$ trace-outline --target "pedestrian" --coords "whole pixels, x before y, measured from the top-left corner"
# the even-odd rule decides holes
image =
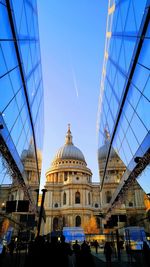
[[[68,267],[69,267],[70,263],[70,259],[71,260],[69,256],[73,256],[72,255],[73,252],[69,243],[65,242],[65,237],[63,234],[60,238],[60,241],[58,249],[59,265],[59,266]]]
[[[150,248],[145,240],[143,243],[143,252],[144,260],[147,266],[150,266]]]
[[[77,240],[76,240],[74,245],[73,243],[73,250],[75,257],[75,266],[78,267],[79,266],[80,256],[80,245],[79,245]]]
[[[108,267],[112,266],[111,265],[111,263],[112,249],[110,243],[111,242],[106,242],[104,248],[104,252],[106,260],[107,266]]]
[[[97,255],[98,251],[99,244],[97,240],[94,241],[94,245],[96,253]]]

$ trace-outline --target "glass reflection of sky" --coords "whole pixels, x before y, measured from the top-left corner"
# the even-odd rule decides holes
[[[99,131],[99,148],[102,147],[105,142],[104,132],[106,128],[112,138],[113,137],[112,147],[118,152],[119,156],[128,169],[136,155],[143,156],[149,147],[150,143],[148,135],[150,128],[150,119],[149,112],[150,108],[149,93],[149,80],[150,74],[149,63],[150,47],[149,30],[147,29],[143,42],[138,54],[136,49],[139,41],[139,37],[141,33],[141,29],[144,24],[144,18],[147,13],[146,8],[146,0],[141,1],[129,0],[127,1],[112,1],[110,6],[111,8],[112,2],[116,3],[114,12],[113,12],[108,15],[108,25],[107,32],[111,32],[111,37],[106,37],[105,52],[108,56],[104,58],[103,72],[101,82],[100,97],[102,100],[99,108],[100,112]],[[146,170],[143,175],[143,185],[148,182],[148,175]],[[130,76],[131,69],[134,71],[128,88],[125,87]],[[132,65],[135,58],[135,54],[138,56],[135,68],[135,70]],[[126,89],[128,90],[124,103],[122,100]],[[122,113],[120,117],[118,116],[119,112]],[[147,187],[145,191],[150,191]],[[111,158],[109,156],[108,164]]]
[[[143,189],[146,193],[146,194],[150,193],[150,165],[148,166],[147,167],[137,179],[138,182]]]
[[[43,141],[43,122],[43,90],[41,66],[39,41],[38,30],[38,25],[37,18],[38,20],[36,1],[19,1],[11,0],[11,9],[13,12],[13,19],[16,37],[18,41],[17,44],[19,52],[19,57],[22,64],[20,68],[15,46],[12,40],[12,30],[5,1],[0,2],[0,48],[0,115],[5,124],[5,131],[7,131],[7,136],[11,141],[9,148],[13,154],[11,147],[12,142],[15,147],[15,153],[21,158],[23,150],[28,149],[30,141],[32,136],[35,135],[36,143],[37,148],[42,149]],[[0,161],[0,184],[9,184],[11,180],[7,171]],[[27,100],[26,93],[27,93],[30,106],[30,110],[32,118],[29,115],[29,108],[27,104]],[[25,86],[21,74],[21,67],[24,76]],[[5,138],[5,142],[7,142],[6,137]]]

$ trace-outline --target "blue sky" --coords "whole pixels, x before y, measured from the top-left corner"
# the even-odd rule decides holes
[[[104,50],[106,25],[107,9],[107,0],[100,1],[96,0],[57,0],[43,1],[37,0],[38,6],[39,26],[43,76],[45,109],[45,127],[41,187],[44,187],[45,177],[45,173],[57,151],[64,143],[67,129],[67,124],[70,123],[73,137],[73,142],[84,154],[88,167],[93,171],[93,182],[99,182],[97,155],[97,147],[96,126],[98,103],[99,92]]]

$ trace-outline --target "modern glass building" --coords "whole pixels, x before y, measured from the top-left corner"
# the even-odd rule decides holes
[[[30,0],[1,0],[0,3],[0,195],[1,205],[6,203],[4,203],[8,186],[15,184],[22,190],[24,195],[21,199],[26,199],[30,201],[30,205],[34,210],[35,204],[28,182],[27,176],[24,175],[24,162],[26,161],[26,166],[31,162],[25,160],[25,155],[34,158],[35,165],[32,165],[35,178],[38,182],[38,187],[40,182],[40,174],[39,157],[38,150],[42,151],[43,139],[44,120],[43,107],[43,89],[41,65],[40,47],[39,40],[37,6],[36,1]]]
[[[99,152],[107,142],[105,157],[105,162],[103,168],[103,173],[101,170],[101,190],[103,190],[103,186],[106,179],[109,175],[108,167],[111,161],[111,156],[114,150],[125,165],[125,170],[121,178],[118,186],[111,199],[108,211],[114,207],[117,201],[122,199],[126,190],[131,187],[135,177],[146,193],[150,193],[150,170],[149,166],[150,160],[150,25],[149,21],[150,15],[150,1],[144,0],[140,1],[136,0],[110,0],[108,6],[107,26],[102,76],[101,79],[99,103],[98,116],[98,138],[99,142],[98,146]]]

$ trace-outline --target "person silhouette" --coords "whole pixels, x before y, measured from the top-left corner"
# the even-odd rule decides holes
[[[94,267],[95,265],[94,259],[91,253],[90,247],[85,240],[84,240],[82,244],[81,245],[81,249],[80,254],[79,265],[77,266],[81,267],[83,266],[90,267]]]
[[[143,254],[145,262],[147,266],[150,266],[150,248],[145,240],[143,243]]]
[[[69,243],[65,242],[65,237],[63,234],[60,238],[60,241],[58,249],[58,254],[60,265],[58,266],[68,267],[69,265],[69,256],[71,256],[73,252]]]
[[[106,242],[104,248],[104,252],[106,260],[107,266],[110,267],[111,265],[111,261],[112,249],[110,243],[111,242]]]
[[[80,254],[80,244],[79,246],[77,239],[73,245],[73,251],[75,255],[75,266],[79,266]]]
[[[94,245],[96,253],[97,255],[98,251],[99,244],[97,240],[94,241]]]

